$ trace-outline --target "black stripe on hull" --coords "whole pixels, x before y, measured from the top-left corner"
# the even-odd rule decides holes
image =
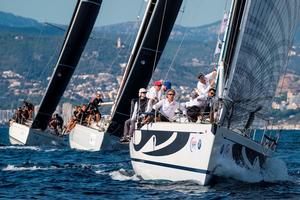
[[[170,164],[158,162],[146,160],[141,159],[131,158],[133,162],[137,162],[142,163],[154,165],[162,167],[165,167],[175,169],[182,170],[186,171],[199,173],[202,174],[212,175],[211,171],[207,170],[194,168],[182,166]]]
[[[268,156],[264,155],[264,154],[249,148],[243,145],[239,144],[232,140],[228,138],[224,137],[224,139],[229,141],[233,143],[232,146],[232,157],[235,162],[239,165],[242,165],[248,168],[246,164],[243,156],[242,153],[243,148],[245,148],[246,156],[248,160],[252,165],[252,167],[255,163],[256,158],[257,159],[259,160],[259,164],[261,168],[265,162]]]
[[[156,146],[163,144],[171,138],[173,134],[177,134],[175,139],[172,143],[165,147],[161,149],[159,149],[149,152],[142,152],[144,153],[151,156],[164,156],[173,154],[179,151],[186,146],[190,136],[190,132],[179,132],[161,131],[153,130],[155,131],[145,130],[141,130],[141,140],[139,144],[134,144],[134,148],[136,152],[142,149],[150,139],[154,137]]]

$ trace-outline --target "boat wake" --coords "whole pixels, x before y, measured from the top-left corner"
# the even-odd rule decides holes
[[[126,181],[130,180],[137,181],[142,180],[131,170],[126,170],[121,168],[121,169],[109,173],[110,177],[114,180],[122,181]]]
[[[271,158],[267,159],[262,169],[258,166],[254,167],[250,169],[237,165],[232,159],[230,159],[223,157],[222,159],[218,160],[218,164],[214,171],[214,174],[221,177],[230,178],[245,182],[252,183],[262,182],[262,181],[271,183],[283,181],[292,181],[292,179],[288,174],[286,164],[281,159],[277,158]]]

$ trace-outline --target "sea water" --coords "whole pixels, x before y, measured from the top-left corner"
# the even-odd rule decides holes
[[[0,199],[29,199],[33,198],[44,199],[154,199],[300,199],[300,131],[286,131],[282,132],[281,139],[279,143],[275,158],[268,160],[266,167],[269,170],[263,171],[248,171],[241,168],[234,169],[235,173],[231,173],[230,167],[237,167],[227,160],[220,160],[223,167],[216,172],[220,175],[210,186],[201,186],[193,182],[146,181],[144,181],[134,174],[130,162],[129,151],[121,151],[82,152],[65,148],[21,146],[13,146],[9,144],[8,137],[8,128],[0,128]]]

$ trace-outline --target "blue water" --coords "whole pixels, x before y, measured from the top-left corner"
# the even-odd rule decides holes
[[[224,172],[228,178],[218,178],[209,186],[201,186],[192,182],[145,181],[141,180],[135,176],[130,164],[129,151],[84,152],[50,147],[31,147],[11,146],[8,141],[8,128],[0,128],[0,171],[0,199],[30,199],[34,198],[43,199],[151,199],[300,199],[300,132],[292,131],[284,131],[277,151],[276,158],[269,164],[273,167],[273,171],[270,176],[262,175],[257,176],[250,173],[242,173],[234,175],[229,175]]]

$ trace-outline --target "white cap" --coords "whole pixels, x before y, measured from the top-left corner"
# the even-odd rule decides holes
[[[139,90],[139,94],[142,93],[144,93],[148,91],[144,88],[140,88]]]

